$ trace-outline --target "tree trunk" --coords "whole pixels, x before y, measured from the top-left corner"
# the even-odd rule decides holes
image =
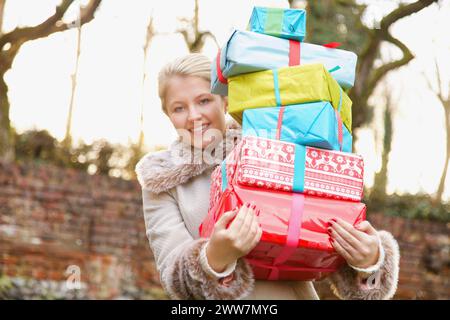
[[[450,100],[448,104],[449,105],[444,105],[445,116],[446,136],[446,145],[445,162],[442,175],[440,181],[435,200],[437,203],[441,201],[442,200],[442,196],[445,190],[445,185],[448,169],[450,157]]]
[[[72,133],[71,135],[72,120],[74,101],[76,92],[78,72],[80,55],[81,41],[81,24],[77,29],[77,42],[76,63],[74,72],[71,77],[72,82],[71,95],[67,121],[66,127],[66,131],[63,143],[67,149],[72,147]]]
[[[3,69],[0,73],[0,161],[10,162],[14,160],[14,154],[15,154],[13,146],[14,145],[12,132],[10,124],[9,113],[10,106],[7,94],[8,92],[8,88],[6,83],[4,79],[4,72]]]
[[[388,172],[387,168],[392,144],[392,134],[393,130],[392,119],[392,109],[390,99],[388,96],[384,116],[384,134],[383,139],[382,162],[380,171],[375,174],[374,184],[370,196],[371,202],[375,202],[379,205],[384,203],[386,198],[386,193],[388,178]]]
[[[139,157],[143,152],[145,139],[144,130],[144,113],[145,93],[146,91],[145,84],[147,77],[146,71],[148,50],[155,34],[153,23],[153,10],[152,12],[147,26],[145,42],[143,48],[143,54],[142,77],[142,88],[141,99],[140,122],[140,130],[138,140],[138,145],[137,150]]]

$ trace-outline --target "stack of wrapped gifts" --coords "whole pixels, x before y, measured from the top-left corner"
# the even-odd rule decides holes
[[[304,43],[306,24],[306,14],[304,10],[254,7],[247,31],[234,31],[225,45],[219,52],[213,64],[211,88],[214,94],[228,95],[228,110],[231,116],[242,125],[243,138],[222,163],[212,173],[209,211],[200,228],[200,235],[207,238],[211,235],[215,223],[224,213],[242,205],[246,202],[254,202],[260,211],[259,219],[263,232],[259,244],[245,257],[252,267],[256,279],[275,280],[309,280],[320,279],[337,270],[346,261],[333,249],[326,231],[328,221],[336,217],[355,225],[365,219],[366,206],[361,202],[363,194],[363,160],[361,156],[352,153],[352,126],[351,109],[352,103],[345,91],[353,86],[357,58],[354,53],[336,48],[336,43],[321,45]]]

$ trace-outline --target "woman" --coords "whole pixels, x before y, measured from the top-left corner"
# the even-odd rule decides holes
[[[238,125],[233,121],[226,124],[227,98],[210,94],[210,62],[204,55],[190,54],[166,65],[159,74],[159,93],[163,110],[178,132],[179,137],[168,150],[145,155],[136,166],[136,172],[143,191],[143,205],[147,236],[154,255],[163,288],[172,299],[319,299],[311,281],[269,281],[255,280],[250,266],[243,257],[256,246],[261,236],[261,228],[258,223],[257,208],[254,204],[248,204],[224,214],[217,222],[210,239],[199,238],[198,228],[208,211],[209,199],[210,175],[214,168],[239,141],[241,133]],[[376,230],[366,221],[355,227],[341,220],[330,221],[329,233],[331,241],[337,252],[343,256],[347,264],[328,278],[335,294],[342,299],[389,299],[394,295],[397,286],[399,267],[399,251],[397,243],[390,233]]]

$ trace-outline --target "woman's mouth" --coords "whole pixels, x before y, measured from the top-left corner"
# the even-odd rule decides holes
[[[195,128],[188,130],[191,132],[195,134],[199,134],[201,133],[203,134],[210,126],[209,122],[208,124],[204,124],[201,126],[193,127]]]

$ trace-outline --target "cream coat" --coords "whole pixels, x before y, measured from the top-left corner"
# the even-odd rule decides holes
[[[173,143],[169,150],[148,154],[142,158],[136,167],[137,177],[142,187],[143,207],[147,236],[154,255],[162,286],[171,298],[178,299],[319,299],[311,281],[270,281],[254,280],[252,270],[243,257],[219,275],[209,267],[204,250],[207,240],[199,237],[199,226],[207,214],[209,202],[210,175],[215,166],[220,163],[233,146],[240,140],[241,131],[238,125],[233,121],[227,124],[227,135],[223,142],[209,153],[216,164],[208,164],[201,158],[201,151],[184,144],[178,140]],[[333,291],[340,299],[390,299],[396,291],[399,271],[399,251],[397,243],[389,232],[379,231],[381,255],[377,264],[370,268],[358,271],[346,265],[328,278]],[[376,273],[379,277],[380,286],[371,288],[364,282],[369,273]]]

